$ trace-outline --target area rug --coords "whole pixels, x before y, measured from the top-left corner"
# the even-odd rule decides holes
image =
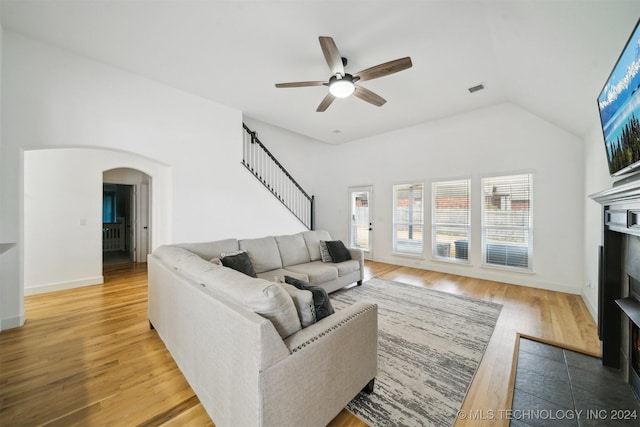
[[[342,290],[331,294],[332,304],[337,310],[356,301],[369,301],[378,305],[379,338],[378,351],[378,373],[373,394],[361,393],[348,404],[347,409],[355,415],[372,426],[452,426],[492,334],[502,307],[498,304],[372,277],[361,286]]]

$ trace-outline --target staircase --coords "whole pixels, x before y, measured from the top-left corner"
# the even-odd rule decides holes
[[[252,131],[243,123],[245,132],[243,140],[243,157],[242,164],[286,207],[299,219],[306,228],[312,231],[315,227],[315,215],[314,196],[309,196],[257,137],[256,132]]]

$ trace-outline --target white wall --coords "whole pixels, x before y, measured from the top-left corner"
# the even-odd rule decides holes
[[[158,226],[151,229],[152,241],[170,241],[169,217],[165,214],[171,210],[168,188],[171,183],[170,167],[140,156],[113,150],[90,148],[54,148],[24,151],[24,283],[25,295],[94,284],[102,283],[102,211],[103,171],[115,168],[134,166],[149,175],[155,184],[152,188],[152,209]]]
[[[294,149],[298,156],[314,158],[313,166],[302,173],[315,175],[304,179],[309,180],[317,199],[318,228],[329,230],[334,237],[346,240],[348,232],[347,190],[349,186],[374,185],[375,209],[373,254],[375,260],[391,263],[580,294],[583,287],[584,176],[582,140],[512,104],[503,104],[338,146],[328,146],[319,151],[314,143],[302,144]],[[432,180],[470,176],[473,185],[472,246],[470,250],[471,267],[430,260],[430,231],[427,230],[426,255],[423,260],[392,255],[392,185],[413,180],[426,182],[425,200],[431,201],[430,184]],[[534,275],[480,267],[480,178],[492,174],[509,174],[515,172],[534,172]],[[257,121],[254,125],[259,135],[285,133]],[[284,136],[268,142],[270,149],[280,140],[288,140]],[[275,145],[273,151],[287,151],[288,142],[279,147]],[[430,225],[431,213],[427,211],[425,222]]]
[[[588,197],[590,195],[612,187],[614,179],[610,177],[608,169],[603,137],[599,122],[597,108],[594,104],[594,125],[584,138],[585,152],[585,168],[584,172],[585,192],[585,228],[584,232],[585,240],[584,252],[585,276],[585,287],[583,291],[583,296],[592,314],[597,318],[598,298],[598,260],[599,247],[602,243],[602,227],[603,221],[602,212],[602,206]]]
[[[64,274],[51,262],[40,263],[38,259],[51,255],[31,251],[40,222],[47,213],[23,218],[22,206],[26,201],[21,181],[42,183],[45,178],[30,165],[32,156],[52,156],[68,166],[52,172],[90,179],[81,194],[96,190],[98,198],[102,189],[94,183],[102,181],[102,168],[127,167],[144,170],[143,162],[121,165],[101,163],[95,160],[95,151],[63,151],[59,157],[50,149],[34,155],[30,150],[42,148],[89,148],[127,152],[133,159],[148,158],[152,163],[165,165],[170,172],[169,182],[160,190],[167,200],[163,235],[153,240],[153,245],[181,241],[203,241],[232,237],[255,237],[267,234],[283,234],[301,231],[302,225],[241,166],[242,140],[242,115],[239,111],[32,40],[5,30],[3,39],[2,154],[2,225],[5,239],[16,239],[17,253],[26,256],[10,266],[2,285],[3,320],[22,316],[22,290],[24,285],[45,286],[71,285],[86,278],[96,278],[100,274],[93,264],[90,272],[80,265],[76,247],[83,246],[95,252],[95,239],[78,230],[76,238],[59,252],[70,254],[63,264],[70,267]],[[63,219],[68,230],[79,228],[80,220],[93,221],[96,210],[83,202],[74,216]],[[98,170],[86,170],[82,164],[92,162]],[[20,274],[23,263],[26,269],[23,280]],[[49,208],[55,211],[60,206],[55,204]],[[83,169],[73,171],[73,164]],[[256,206],[260,206],[260,215],[256,214]],[[20,236],[24,229],[25,239]]]

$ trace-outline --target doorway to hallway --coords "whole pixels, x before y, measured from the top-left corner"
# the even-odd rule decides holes
[[[144,173],[134,169],[120,168],[103,172],[102,217],[103,222],[102,231],[103,266],[130,263],[145,262],[150,246],[149,238],[150,234],[149,195],[150,177]]]

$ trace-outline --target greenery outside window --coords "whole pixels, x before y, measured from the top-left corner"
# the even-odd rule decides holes
[[[413,183],[409,184],[393,185],[393,252],[398,254],[417,255],[422,255],[423,251],[424,227],[424,205],[423,201],[424,193],[424,184],[420,183]]]
[[[483,204],[482,213],[482,256],[484,265],[497,266],[514,269],[531,270],[532,244],[532,234],[533,230],[532,217],[532,174],[520,174],[516,175],[491,177],[482,179]]]
[[[470,179],[462,179],[460,180],[440,181],[432,183],[432,256],[437,259],[454,260],[460,262],[468,262],[468,250],[470,242]]]

